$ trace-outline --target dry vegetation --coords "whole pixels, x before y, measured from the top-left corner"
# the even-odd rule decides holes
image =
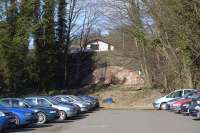
[[[107,88],[100,90],[96,92],[91,93],[91,94],[96,96],[99,97],[101,104],[102,107],[115,109],[116,108],[122,108],[120,109],[127,108],[132,109],[132,108],[136,109],[134,108],[152,109],[152,101],[156,98],[161,96],[163,94],[158,91],[160,90],[153,90],[145,88],[139,89],[141,88],[136,87],[124,86],[111,86]],[[112,97],[114,102],[114,103],[109,105],[101,102],[108,97]]]

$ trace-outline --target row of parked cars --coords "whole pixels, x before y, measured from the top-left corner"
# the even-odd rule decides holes
[[[188,115],[194,117],[194,119],[200,119],[200,90],[194,89],[180,89],[182,90],[177,90],[170,93],[160,98],[154,100],[153,105],[155,109],[168,110],[169,110],[176,113],[181,113],[185,115]]]
[[[44,124],[48,122],[57,121],[63,121],[72,117],[78,116],[78,115],[95,109],[99,107],[99,102],[97,98],[93,96],[83,95],[85,96],[63,95],[57,95],[55,96],[38,96],[22,98],[4,98],[0,99],[0,131],[6,128],[26,127],[35,123],[40,124]]]

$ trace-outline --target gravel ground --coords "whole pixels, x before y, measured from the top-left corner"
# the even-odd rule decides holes
[[[176,114],[167,111],[137,110],[103,110],[89,113],[73,119],[72,120],[68,120],[64,122],[50,123],[46,125],[40,126],[35,126],[32,128],[21,129],[9,131],[10,132],[14,132],[21,133],[19,132],[38,133],[200,133],[200,121],[194,120],[190,117],[185,116]]]

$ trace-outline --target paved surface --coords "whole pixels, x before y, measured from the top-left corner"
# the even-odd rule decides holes
[[[152,111],[132,110],[103,110],[87,114],[75,119],[66,121],[62,123],[51,123],[38,128],[28,128],[24,130],[17,130],[13,132],[18,132],[41,133],[200,133],[200,121],[196,121],[191,119],[191,117],[184,116],[165,111]]]

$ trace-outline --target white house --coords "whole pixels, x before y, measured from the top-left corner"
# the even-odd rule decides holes
[[[85,50],[83,51],[88,52],[98,52],[113,51],[114,50],[114,46],[111,44],[98,39],[93,41],[92,41],[87,44]]]

